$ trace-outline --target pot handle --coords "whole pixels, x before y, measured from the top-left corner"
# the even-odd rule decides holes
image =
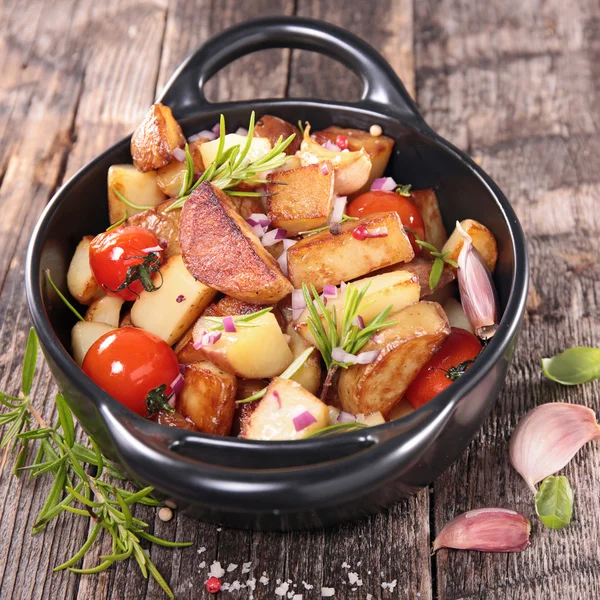
[[[183,117],[197,109],[199,105],[208,104],[203,92],[203,85],[221,69],[233,61],[255,51],[272,48],[291,48],[318,52],[337,60],[360,77],[364,86],[359,104],[375,103],[386,107],[384,111],[422,120],[418,109],[403,84],[389,64],[373,47],[357,36],[342,28],[319,20],[286,16],[279,16],[248,21],[227,29],[211,38],[181,64],[157,99],[172,108],[177,117]]]
[[[399,421],[358,433],[341,435],[329,440],[324,450],[322,438],[293,442],[260,442],[204,435],[158,425],[147,420],[120,415],[103,404],[100,410],[120,462],[133,477],[178,499],[196,498],[204,504],[223,507],[234,512],[248,510],[260,512],[292,511],[310,506],[333,505],[354,495],[362,488],[376,488],[396,478],[419,461],[423,454],[435,440],[453,412],[453,402],[440,411],[424,408]],[[296,462],[291,466],[284,463],[291,458]],[[269,456],[268,467],[264,466],[267,452]]]

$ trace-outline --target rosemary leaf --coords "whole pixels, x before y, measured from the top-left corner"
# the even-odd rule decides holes
[[[30,328],[27,341],[24,358],[22,376],[22,390],[24,395],[27,396],[30,394],[35,373],[38,351],[38,339],[34,329]]]

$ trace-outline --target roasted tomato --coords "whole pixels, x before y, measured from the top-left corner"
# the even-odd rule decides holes
[[[135,300],[143,289],[153,289],[152,274],[157,271],[162,261],[162,249],[155,235],[142,227],[128,226],[101,233],[94,238],[90,245],[90,266],[95,278],[107,294],[119,297],[126,301]]]
[[[82,369],[97,385],[122,404],[143,417],[148,415],[147,401],[148,393],[163,385],[164,389],[154,396],[162,396],[165,401],[172,392],[171,385],[179,376],[179,369],[177,357],[169,345],[159,337],[145,330],[133,328],[121,328],[108,332],[96,341],[89,349],[83,362]]]
[[[350,216],[359,218],[372,213],[389,212],[394,211],[398,213],[404,227],[411,229],[416,232],[420,239],[424,239],[425,233],[425,228],[423,219],[417,207],[409,198],[392,191],[369,191],[359,196],[349,203],[346,213]],[[416,254],[420,254],[420,248],[415,242],[414,234],[407,233]]]
[[[449,336],[439,350],[432,358],[427,365],[423,367],[415,379],[407,389],[405,397],[415,409],[427,403],[458,379],[472,363],[481,350],[482,346],[478,338],[467,330],[453,327]]]

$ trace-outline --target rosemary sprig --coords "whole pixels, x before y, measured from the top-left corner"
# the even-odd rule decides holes
[[[112,189],[114,194],[116,195],[118,199],[128,207],[134,210],[149,210],[154,208],[154,206],[137,205],[129,201],[117,188],[113,187]]]
[[[412,194],[411,190],[412,186],[412,184],[401,185],[401,184],[396,188],[395,192],[402,196],[406,197],[410,197]]]
[[[356,421],[351,421],[353,422],[333,424],[312,432],[304,437],[306,439],[316,437],[324,437],[329,435],[347,432],[365,428],[369,426],[367,424]]]
[[[331,224],[310,230],[300,232],[299,235],[307,236],[322,232],[323,231],[330,230],[335,236],[336,232],[333,229],[334,224]],[[335,223],[338,227],[342,224],[349,221],[355,221],[359,219],[356,217],[352,217],[348,215],[344,214],[341,219],[339,223]]]
[[[170,598],[175,596],[141,544],[142,540],[169,547],[186,547],[192,543],[171,542],[152,535],[146,531],[148,524],[134,517],[130,508],[136,504],[160,506],[160,502],[152,496],[153,488],[147,487],[134,493],[121,488],[103,478],[107,476],[119,479],[125,479],[102,455],[93,439],[89,438],[91,448],[77,442],[74,418],[66,401],[60,393],[56,395],[57,421],[54,425],[48,424],[34,406],[31,394],[38,354],[38,340],[35,331],[30,329],[25,352],[20,396],[16,397],[0,392],[0,403],[7,411],[0,413],[0,428],[6,428],[0,440],[0,448],[5,449],[0,469],[4,466],[11,450],[17,453],[14,469],[16,475],[28,472],[31,479],[45,474],[53,476],[53,483],[33,527],[32,534],[38,534],[54,519],[65,511],[91,519],[94,523],[88,538],[78,552],[54,570],[68,569],[77,573],[88,574],[102,572],[114,563],[134,556],[145,578],[151,575]],[[85,569],[74,567],[93,546],[102,530],[112,536],[112,553],[100,557],[101,561],[96,567]],[[38,426],[32,427],[32,420]]]
[[[128,217],[128,212],[126,208],[124,211],[124,216],[120,219],[108,227],[107,226],[106,232],[111,231],[119,227],[127,221]]]
[[[418,235],[414,230],[405,227],[405,230],[413,235],[417,244],[421,247],[427,249],[430,253],[434,260],[430,273],[429,282],[429,286],[431,290],[435,289],[439,283],[444,268],[444,264],[447,264],[455,268],[458,268],[458,264],[453,260],[446,257],[450,254],[450,251],[442,253],[433,245],[420,239]]]
[[[272,311],[272,307],[267,307],[254,313],[232,317],[236,326],[247,327],[255,327],[260,326],[251,322],[256,319]],[[224,328],[223,321],[224,317],[216,317],[208,316],[203,319],[213,324],[211,327],[211,331],[223,330]]]
[[[186,163],[187,167],[179,197],[165,210],[170,211],[182,207],[189,195],[202,183],[206,181],[221,189],[230,195],[257,196],[263,196],[264,194],[249,191],[239,192],[232,189],[241,183],[258,184],[265,182],[261,179],[256,179],[259,173],[272,170],[281,166],[288,158],[284,151],[294,138],[296,134],[291,134],[285,141],[281,135],[271,151],[254,161],[249,161],[247,157],[251,147],[255,122],[255,112],[253,111],[250,118],[246,143],[242,149],[238,144],[224,151],[225,143],[226,128],[224,115],[220,115],[220,130],[218,147],[215,159],[194,183],[193,161],[186,144]]]
[[[71,312],[76,316],[79,321],[84,321],[84,318],[77,310],[68,300],[56,285],[52,279],[50,270],[46,269],[44,272],[48,281],[53,289],[59,297]]]

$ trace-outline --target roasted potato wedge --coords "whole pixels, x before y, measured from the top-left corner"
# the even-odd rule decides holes
[[[115,328],[107,323],[87,321],[78,321],[72,329],[71,339],[73,358],[80,368],[86,355],[91,346],[102,336]]]
[[[198,429],[193,422],[178,411],[170,412],[165,410],[161,410],[152,418],[158,423],[165,426],[194,431],[198,431]]]
[[[363,187],[353,193],[353,195],[358,195],[369,190],[374,180],[383,176],[388,163],[395,143],[393,139],[383,135],[377,136],[372,136],[369,132],[358,129],[344,128],[334,126],[330,126],[324,130],[315,132],[315,139],[320,145],[327,140],[335,144],[338,136],[343,136],[347,138],[348,142],[348,148],[350,152],[355,152],[363,149],[367,152],[372,164],[369,177]]]
[[[342,223],[340,235],[334,235],[326,231],[306,237],[288,249],[287,258],[289,278],[295,288],[300,288],[302,283],[311,284],[320,292],[325,284],[334,284],[358,278],[380,268],[401,262],[407,262],[413,259],[414,252],[402,225],[400,218],[396,212],[370,214],[357,221]],[[356,239],[353,235],[353,230],[360,225],[372,230],[381,227],[386,227],[388,233],[385,237],[367,238],[363,240]]]
[[[173,160],[171,163],[160,168],[156,173],[156,181],[158,186],[166,196],[173,198],[177,196],[181,190],[185,173],[187,168],[186,163]],[[202,173],[205,169],[200,151],[200,145],[211,140],[201,138],[188,144],[189,150],[193,160],[195,173]]]
[[[174,157],[172,153],[175,148],[183,148],[185,144],[185,138],[179,125],[173,116],[170,108],[160,103],[155,103],[150,108],[144,119],[134,132],[131,141],[131,152],[134,164],[138,170],[145,172],[160,168],[172,162]]]
[[[192,325],[216,295],[216,291],[194,279],[183,263],[182,257],[180,255],[169,258],[165,264],[161,266],[160,271],[162,278],[162,285],[155,291],[143,291],[133,305],[131,312],[131,319],[134,326],[142,328],[159,336],[171,345],[178,341]],[[161,277],[155,275],[156,286],[160,282]]]
[[[498,252],[496,240],[490,230],[482,224],[472,219],[466,219],[459,223],[463,228],[471,237],[473,242],[473,246],[478,250],[490,272],[494,271],[498,257]],[[459,231],[455,229],[443,247],[442,252],[449,252],[448,258],[457,261],[464,242],[463,238]]]
[[[449,298],[443,305],[444,310],[452,327],[461,328],[474,333],[473,328],[468,319],[460,302],[454,298]]]
[[[246,327],[238,324],[236,332],[222,332],[220,339],[213,344],[202,346],[201,350],[206,358],[223,369],[234,374],[247,379],[257,379],[273,377],[282,373],[293,362],[293,355],[275,317],[272,313],[267,313],[252,320],[252,327]],[[200,341],[204,332],[210,330],[214,323],[201,317],[194,326],[193,335],[194,342]]]
[[[436,289],[432,290],[429,285],[429,280],[433,262],[427,258],[417,257],[408,263],[404,264],[397,264],[382,270],[383,273],[395,273],[402,272],[411,273],[417,277],[420,289],[420,298],[423,299],[428,297],[439,290],[445,287],[455,279],[455,270],[449,266],[445,266]]]
[[[207,285],[235,298],[257,304],[273,304],[290,294],[293,289],[274,258],[268,253],[245,220],[233,209],[224,192],[208,183],[202,183],[188,198],[182,210],[179,238],[185,265],[194,277]]]
[[[363,351],[380,350],[379,354],[373,363],[366,365],[354,365],[341,372],[338,385],[339,396],[342,409],[355,415],[360,413],[369,414],[378,410],[386,417],[395,405],[399,402],[409,385],[421,369],[437,351],[450,333],[450,324],[440,305],[429,302],[419,302],[400,311],[393,316],[397,323],[378,332],[377,341],[371,340],[364,346]]]
[[[254,133],[254,137],[267,138],[273,147],[277,143],[280,137],[287,139],[290,135],[295,134],[295,137],[286,149],[285,153],[291,156],[295,154],[297,150],[299,150],[302,137],[300,130],[292,124],[280,118],[270,115],[263,115],[255,124]]]
[[[271,143],[268,138],[256,137],[252,137],[251,144],[245,160],[248,162],[253,162],[264,156],[270,152],[272,148]],[[220,144],[220,139],[216,139],[205,143],[200,146],[200,150],[205,168],[210,166],[217,156],[217,152]],[[240,151],[244,150],[248,137],[233,133],[225,135],[225,139],[223,152],[234,146],[240,146]]]
[[[164,201],[166,197],[159,187],[156,172],[152,171],[146,172],[140,172],[135,166],[128,164],[119,164],[109,167],[107,180],[109,220],[111,224],[121,220],[126,214],[130,216],[144,211],[149,207],[155,207]],[[132,204],[140,206],[140,209],[133,209],[127,206],[116,196],[115,189]]]
[[[304,136],[298,156],[303,166],[330,160],[334,167],[335,173],[334,191],[336,195],[341,196],[349,195],[363,188],[368,182],[371,172],[372,165],[368,154],[363,148],[354,152],[339,152],[326,149],[310,137],[310,125],[306,124]]]
[[[121,310],[124,302],[121,298],[106,295],[91,304],[86,312],[85,317],[85,321],[99,322],[108,324],[114,327],[119,327]]]
[[[181,209],[167,210],[171,205],[173,201],[169,200],[150,210],[134,215],[127,220],[127,225],[134,225],[143,227],[149,230],[161,241],[166,243],[165,258],[181,254],[181,249],[179,243],[179,226],[181,213]]]
[[[235,408],[236,387],[237,383],[235,377],[207,361],[186,365],[184,376],[185,384],[177,396],[177,410],[192,421],[201,432],[219,435],[228,435],[231,429]]]
[[[296,381],[278,378],[274,378],[269,386],[265,395],[252,412],[242,434],[243,438],[262,440],[290,440],[301,439],[329,424],[329,411],[327,405],[305,389]],[[314,420],[310,425],[297,430],[294,420],[307,411],[311,414]],[[300,427],[300,421],[296,420]]]
[[[361,290],[368,286],[367,291],[358,310],[366,325],[388,306],[392,307],[391,313],[394,313],[406,307],[419,301],[420,290],[417,278],[410,271],[399,271],[390,273],[381,274],[359,280],[348,284]],[[339,334],[341,330],[346,300],[347,289],[339,292],[337,298],[327,298],[327,306],[331,311],[335,307],[337,315]],[[316,345],[308,326],[307,321],[309,313],[307,308],[299,316],[294,325],[296,332],[309,344]]]
[[[448,238],[443,222],[437,197],[433,189],[424,189],[422,190],[412,190],[410,198],[418,208],[424,222],[425,228],[425,240],[439,249],[443,247]]]
[[[229,199],[231,204],[244,220],[248,219],[253,213],[265,213],[265,208],[260,197],[252,196],[230,196]]]
[[[320,387],[322,373],[320,356],[318,350],[315,349],[302,366],[291,379],[301,384],[305,389],[315,395]],[[300,356],[310,345],[295,330],[293,325],[289,324],[285,332],[290,336],[289,346],[292,352],[294,360]]]
[[[296,234],[323,226],[327,221],[332,210],[334,187],[334,172],[332,164],[327,162],[309,165],[296,169],[270,174],[267,178],[269,182],[266,187],[268,215],[273,225],[284,229],[290,234]]]
[[[84,236],[77,246],[71,260],[67,274],[67,284],[70,294],[81,304],[88,305],[105,294],[97,282],[92,272],[89,261],[89,249],[93,236]]]

